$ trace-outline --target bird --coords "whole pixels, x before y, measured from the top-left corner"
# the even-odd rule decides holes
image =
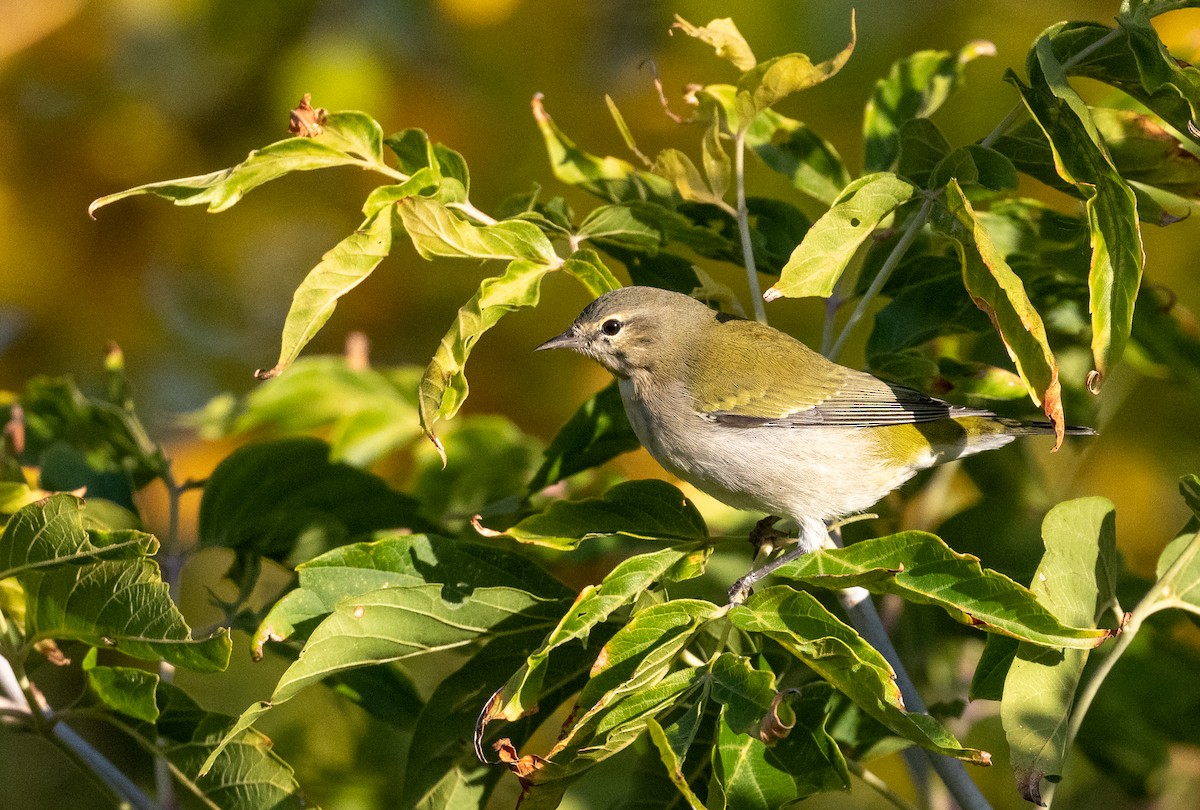
[[[729,591],[733,604],[744,600],[755,582],[788,562],[825,544],[830,523],[867,509],[922,470],[950,460],[1001,447],[1020,436],[1055,433],[1051,423],[1013,420],[984,409],[954,404],[831,361],[788,334],[763,323],[718,312],[692,296],[651,286],[627,286],[605,293],[589,304],[565,331],[541,344],[536,350],[569,349],[594,360],[615,376],[629,423],[643,447],[669,473],[733,508],[767,514],[759,529],[786,517],[799,527],[795,547],[738,580]],[[1095,435],[1091,427],[1067,426],[1067,435]]]

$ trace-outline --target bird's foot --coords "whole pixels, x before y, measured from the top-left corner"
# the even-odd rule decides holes
[[[754,548],[757,556],[764,554],[769,555],[780,540],[787,539],[790,534],[774,527],[782,518],[770,515],[758,521],[749,534],[749,541]]]
[[[748,598],[755,583],[787,564],[797,559],[812,550],[809,546],[801,544],[758,568],[753,570],[735,582],[728,592],[729,605],[739,605]]]

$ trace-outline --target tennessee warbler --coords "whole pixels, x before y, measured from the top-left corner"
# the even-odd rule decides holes
[[[1054,433],[1050,423],[1013,421],[983,409],[955,405],[832,362],[785,333],[764,324],[721,314],[689,296],[656,288],[633,286],[606,293],[587,306],[567,330],[536,348],[569,348],[595,360],[617,377],[625,411],[640,442],[665,469],[704,492],[736,508],[792,519],[800,526],[796,548],[743,578],[731,589],[731,599],[738,602],[765,573],[824,543],[829,522],[868,508],[919,471],[943,462],[1005,445],[1018,436]],[[1093,435],[1091,428],[1068,427],[1068,435]]]

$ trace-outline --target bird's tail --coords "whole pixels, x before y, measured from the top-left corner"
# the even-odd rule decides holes
[[[1008,432],[1014,435],[1030,435],[1053,434],[1055,430],[1052,424],[1044,421],[1030,422],[1005,418],[996,418],[998,422],[1005,426]],[[1094,436],[1099,434],[1095,429],[1085,426],[1069,426],[1064,427],[1064,434],[1070,436]]]

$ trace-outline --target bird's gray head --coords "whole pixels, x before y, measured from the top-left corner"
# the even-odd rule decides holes
[[[569,348],[594,359],[617,377],[628,378],[637,371],[652,369],[657,362],[679,363],[683,359],[680,355],[696,344],[696,333],[715,319],[718,314],[702,303],[686,295],[652,287],[632,286],[619,289],[602,295],[585,308],[568,330],[540,345],[536,349]]]

